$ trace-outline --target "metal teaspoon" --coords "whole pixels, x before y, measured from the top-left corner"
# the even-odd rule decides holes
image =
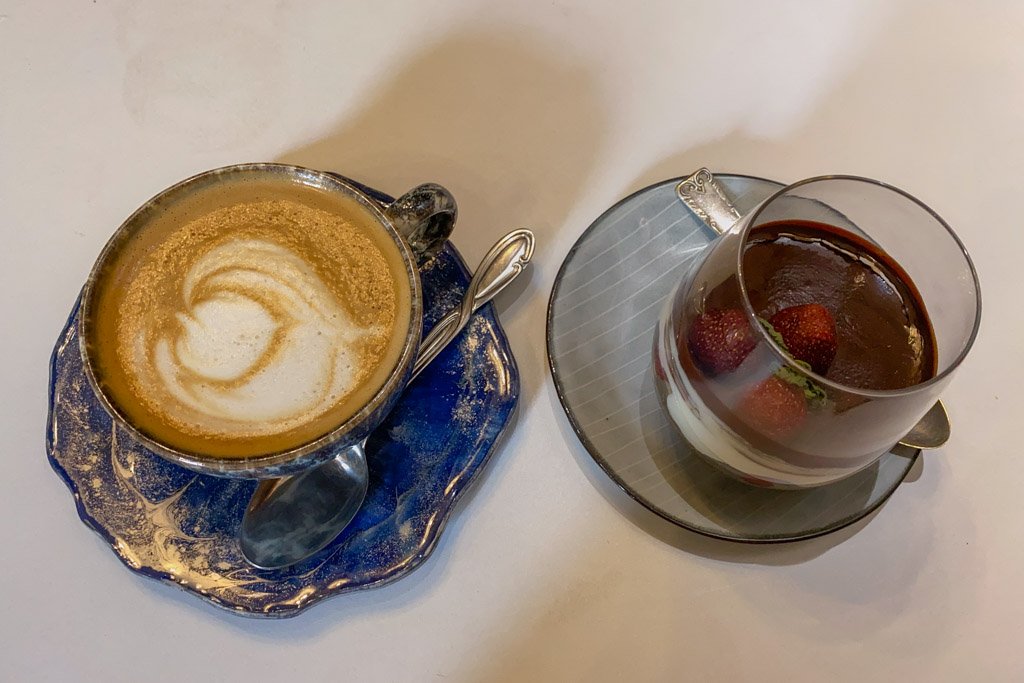
[[[361,507],[367,491],[369,479],[364,441],[342,451],[332,460],[294,476],[260,481],[243,516],[239,532],[240,549],[246,561],[259,569],[277,569],[298,563],[324,548],[344,530]],[[413,370],[413,379],[453,340],[466,324],[474,311],[488,302],[519,275],[532,258],[535,242],[533,232],[521,229],[510,232],[497,242],[483,258],[467,288],[461,306],[439,321],[422,343]]]

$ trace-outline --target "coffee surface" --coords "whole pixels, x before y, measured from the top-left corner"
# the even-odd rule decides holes
[[[98,379],[132,421],[157,440],[180,450],[218,456],[251,456],[287,450],[325,434],[363,406],[385,382],[400,356],[408,329],[411,294],[400,252],[369,211],[354,201],[310,187],[269,180],[264,182],[240,181],[210,188],[151,213],[143,230],[121,250],[102,278],[95,315]]]

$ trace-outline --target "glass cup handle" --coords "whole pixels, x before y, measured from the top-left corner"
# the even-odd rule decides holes
[[[446,188],[434,183],[427,183],[418,186],[409,191],[384,208],[384,213],[396,229],[405,239],[418,259],[422,262],[438,252],[453,230],[457,218],[458,208],[453,196]]]

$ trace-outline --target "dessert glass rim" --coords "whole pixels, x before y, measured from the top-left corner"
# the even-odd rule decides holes
[[[974,344],[980,328],[982,302],[978,277],[974,264],[963,243],[946,221],[927,205],[906,191],[885,182],[857,175],[832,174],[816,176],[798,181],[780,188],[760,203],[748,216],[741,218],[745,223],[739,234],[740,244],[737,254],[736,270],[743,311],[755,333],[768,343],[769,347],[781,363],[791,367],[796,367],[813,380],[828,388],[869,398],[891,398],[913,394],[943,381],[960,365]],[[901,388],[887,390],[859,388],[837,382],[806,368],[796,366],[792,358],[768,333],[760,323],[749,299],[744,276],[743,257],[751,229],[764,209],[778,198],[802,186],[830,180],[861,182],[877,186],[896,193],[922,209],[942,227],[953,241],[966,262],[973,283],[975,300],[975,316],[969,337],[958,354],[942,371],[925,381]],[[924,302],[926,312],[928,302]]]

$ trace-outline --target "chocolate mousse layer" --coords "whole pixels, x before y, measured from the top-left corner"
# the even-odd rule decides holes
[[[846,231],[824,224],[801,221],[785,221],[758,226],[751,232],[743,258],[743,276],[749,300],[757,314],[767,319],[783,308],[801,304],[818,303],[827,308],[835,319],[838,344],[836,357],[826,373],[827,378],[851,387],[880,390],[904,388],[924,381],[935,375],[936,357],[933,333],[919,293],[903,269],[875,245]]]

